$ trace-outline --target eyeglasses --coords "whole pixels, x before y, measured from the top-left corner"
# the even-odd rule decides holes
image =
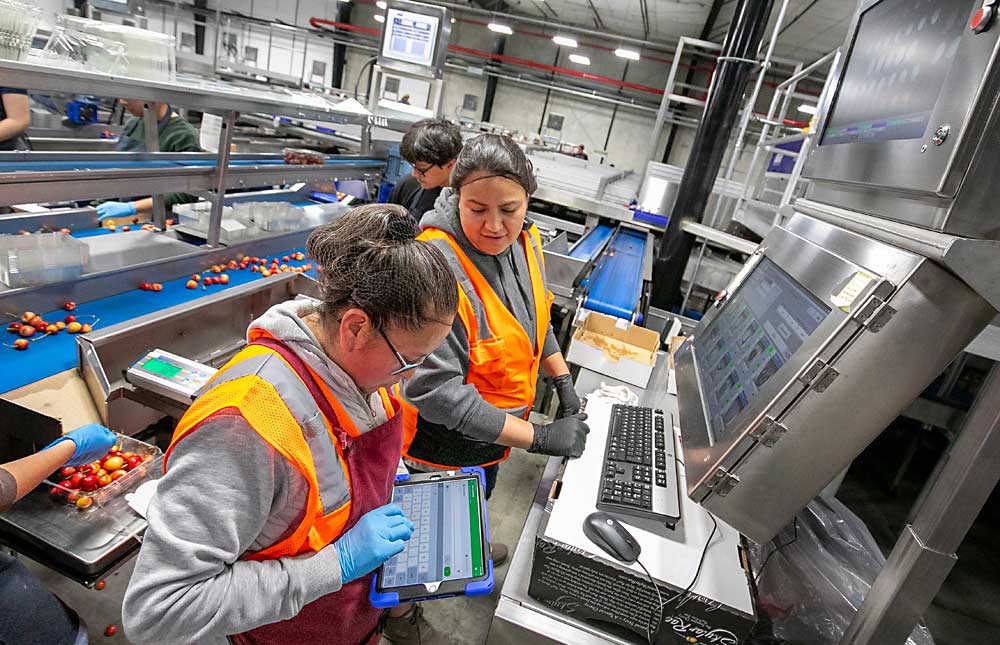
[[[423,364],[430,354],[424,354],[412,362],[408,362],[394,346],[385,332],[380,326],[376,328],[397,360],[400,364],[400,368],[390,372],[390,375],[398,375],[416,368]]]
[[[414,165],[413,169],[421,178],[425,178],[427,173],[431,171],[434,168],[440,166],[437,164],[432,164],[422,169]]]

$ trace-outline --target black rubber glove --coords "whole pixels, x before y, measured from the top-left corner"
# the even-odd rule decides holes
[[[560,419],[545,425],[534,424],[534,437],[529,452],[554,456],[562,456],[574,458],[580,457],[584,449],[589,428],[585,422],[587,415],[582,412],[574,415]]]
[[[581,401],[575,390],[571,374],[564,374],[551,378],[552,382],[555,388],[560,402],[558,410],[560,417],[568,417],[577,414],[581,408]]]

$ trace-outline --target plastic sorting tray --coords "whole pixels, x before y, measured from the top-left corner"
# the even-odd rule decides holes
[[[119,436],[116,443],[123,453],[133,453],[143,459],[143,462],[106,486],[90,492],[61,486],[62,479],[58,470],[44,481],[51,487],[49,493],[54,503],[75,507],[78,511],[89,512],[103,508],[107,508],[112,501],[116,500],[127,491],[132,490],[149,478],[151,469],[157,472],[162,469],[162,452],[158,447],[127,436]],[[76,504],[79,498],[91,498],[91,504],[85,508],[79,508]]]
[[[43,233],[28,235],[0,235],[0,281],[12,288],[41,285],[78,279],[82,275],[89,260],[89,247],[82,241],[62,233]]]
[[[31,47],[31,43],[42,15],[42,10],[32,4],[15,0],[0,0],[0,59],[22,61],[26,59]]]

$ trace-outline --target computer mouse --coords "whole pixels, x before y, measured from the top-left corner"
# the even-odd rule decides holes
[[[601,549],[614,558],[628,564],[635,563],[641,552],[641,547],[628,530],[616,519],[611,515],[605,512],[598,511],[586,516],[583,525],[584,534]]]

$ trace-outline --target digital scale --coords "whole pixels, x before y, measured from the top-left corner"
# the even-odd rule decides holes
[[[133,385],[155,393],[188,406],[193,401],[196,395],[219,370],[159,349],[155,349],[141,358],[126,371],[126,381]]]

